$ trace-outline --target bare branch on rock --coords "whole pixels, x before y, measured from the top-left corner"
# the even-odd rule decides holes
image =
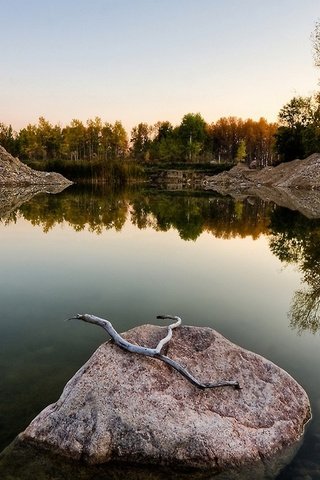
[[[196,387],[201,389],[222,387],[226,386],[230,386],[236,389],[241,389],[238,381],[230,380],[225,380],[213,382],[200,382],[180,364],[161,353],[162,348],[172,339],[172,330],[180,326],[181,324],[181,318],[177,316],[167,315],[160,315],[156,317],[159,319],[164,319],[175,320],[175,323],[168,325],[167,335],[159,342],[156,348],[150,348],[133,344],[124,339],[114,328],[112,324],[108,320],[89,314],[77,314],[76,316],[71,318],[72,319],[80,320],[100,326],[105,330],[119,347],[132,353],[136,353],[155,358],[162,361],[170,366],[177,371]]]

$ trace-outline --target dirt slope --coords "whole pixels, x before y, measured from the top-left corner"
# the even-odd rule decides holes
[[[221,185],[228,186],[239,189],[253,187],[259,187],[260,185],[284,188],[315,189],[320,189],[320,154],[316,153],[303,160],[297,159],[287,163],[283,163],[275,167],[267,167],[261,170],[251,170],[247,167],[242,165],[237,165],[227,172],[223,172],[215,176],[206,177],[204,183],[205,185],[213,187],[216,185]]]
[[[36,171],[24,164],[17,158],[15,158],[10,154],[0,145],[0,185],[67,185],[73,183],[58,173],[50,172],[44,172]]]

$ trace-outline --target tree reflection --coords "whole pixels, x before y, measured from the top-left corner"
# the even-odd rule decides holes
[[[299,270],[302,274],[302,278],[305,284],[305,288],[297,291],[294,295],[289,313],[290,325],[301,333],[306,330],[314,333],[318,331],[320,326],[320,220],[308,220],[299,213],[284,209],[276,209],[271,216],[271,230],[270,249],[282,262],[297,264]]]
[[[69,188],[58,195],[44,195],[35,197],[30,201],[21,206],[19,210],[20,214],[34,225],[41,226],[45,234],[55,226],[64,222],[68,223],[76,231],[88,230],[97,234],[101,234],[104,229],[114,229],[118,231],[123,227],[127,217],[128,204],[126,198],[121,191],[114,192],[112,189],[104,190],[97,190],[93,188],[77,188]]]
[[[219,238],[233,238],[239,236],[243,238],[249,235],[256,239],[261,234],[267,232],[269,222],[267,212],[271,209],[271,205],[258,199],[248,199],[239,206],[232,198],[216,194],[204,195],[186,192],[178,193],[160,192],[156,194],[151,193],[138,196],[131,201],[131,217],[132,223],[140,228],[152,227],[159,231],[166,231],[172,228],[177,229],[182,240],[196,240],[202,232],[208,232]]]
[[[137,188],[115,190],[106,186],[95,187],[73,186],[56,195],[43,194],[30,198],[15,211],[10,205],[9,213],[3,220],[3,224],[14,223],[20,215],[36,226],[41,226],[44,232],[48,232],[58,224],[67,224],[77,231],[87,230],[98,235],[108,229],[121,230],[127,220],[140,229],[150,228],[164,232],[174,228],[183,240],[194,241],[204,232],[209,233],[218,238],[226,239],[251,236],[254,240],[262,234],[270,235],[270,249],[282,262],[296,264],[301,272],[306,287],[295,293],[289,314],[291,326],[301,332],[305,329],[315,333],[320,327],[320,221],[308,219],[296,212],[275,206],[271,203],[256,197],[249,197],[236,200],[228,196],[223,196],[213,192],[207,193],[198,193],[187,191],[179,191],[175,192],[148,190]]]
[[[290,323],[292,327],[298,329],[298,332],[301,333],[306,330],[316,333],[320,327],[319,307],[320,305],[320,287],[316,288],[309,287],[311,288],[304,290],[300,290],[295,293],[289,315],[290,319]]]
[[[181,239],[194,241],[204,232],[208,232],[219,238],[230,238],[251,236],[255,239],[268,231],[269,215],[273,208],[269,203],[253,197],[241,202],[228,197],[213,193],[207,194],[197,194],[190,192],[174,192],[144,191],[140,189],[122,190],[116,190],[108,188],[86,187],[73,186],[57,195],[38,195],[19,207],[18,214],[36,226],[41,226],[44,232],[48,232],[57,225],[65,222],[77,231],[86,230],[99,234],[104,230],[111,229],[121,230],[127,220],[140,229],[151,228],[160,231],[177,230]],[[17,213],[6,219],[9,223],[16,218]]]

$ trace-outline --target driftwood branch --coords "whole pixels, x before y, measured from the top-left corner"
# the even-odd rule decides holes
[[[70,320],[75,319],[101,326],[110,336],[116,345],[132,353],[136,353],[155,358],[169,365],[182,375],[195,386],[201,389],[221,387],[226,386],[230,386],[236,389],[240,389],[241,387],[237,381],[225,381],[207,382],[203,383],[199,381],[183,367],[175,361],[161,353],[162,348],[172,339],[172,330],[180,326],[181,324],[181,318],[177,316],[167,315],[160,315],[156,317],[159,319],[164,319],[175,320],[175,323],[168,325],[167,335],[159,342],[156,348],[150,348],[137,345],[131,343],[126,340],[117,332],[109,321],[90,314],[77,314],[76,316],[71,318]]]

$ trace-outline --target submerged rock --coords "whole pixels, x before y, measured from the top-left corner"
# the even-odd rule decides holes
[[[0,185],[70,185],[73,183],[58,173],[37,171],[32,169],[23,163],[17,158],[15,158],[10,154],[0,145]]]
[[[201,381],[228,380],[239,380],[242,390],[226,387],[215,389],[199,390],[167,365],[154,359],[123,351],[111,341],[101,345],[88,361],[67,384],[59,400],[42,411],[19,437],[19,442],[47,449],[53,453],[94,464],[116,461],[146,464],[188,467],[220,471],[267,459],[293,444],[301,437],[305,424],[310,417],[310,405],[306,393],[289,374],[269,361],[232,343],[210,328],[182,326],[175,330],[172,339],[168,345],[166,354],[183,365]],[[153,347],[164,335],[164,328],[144,324],[127,332],[123,336],[133,343]]]

